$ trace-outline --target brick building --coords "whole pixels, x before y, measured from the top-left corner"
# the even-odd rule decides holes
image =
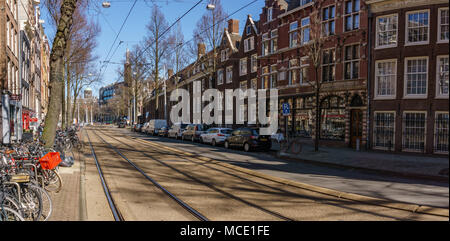
[[[366,2],[370,7],[371,15],[372,41],[371,46],[372,52],[370,96],[372,148],[393,151],[428,153],[448,153],[448,139],[449,81],[449,5],[447,0],[438,0],[430,1],[422,0],[408,1],[378,0]]]
[[[367,144],[367,130],[366,126],[367,108],[367,79],[368,51],[367,44],[368,36],[367,9],[363,1],[356,0],[346,1],[336,1],[332,0],[314,1],[305,0],[300,1],[267,0],[260,16],[260,32],[258,40],[259,52],[259,88],[279,88],[279,106],[280,110],[279,121],[280,128],[291,137],[310,137],[314,138],[316,129],[315,118],[316,114],[315,87],[312,83],[319,77],[320,85],[320,124],[319,137],[323,143],[341,146],[355,147],[359,139],[361,147]],[[317,76],[310,54],[309,46],[312,40],[312,29],[320,29],[321,33],[320,38],[327,38],[320,50],[321,60]],[[282,104],[287,102],[290,107],[290,114],[286,116],[281,115]]]

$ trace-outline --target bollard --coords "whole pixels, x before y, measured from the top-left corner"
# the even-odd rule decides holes
[[[360,140],[358,137],[356,140],[356,150],[359,151],[360,151]]]

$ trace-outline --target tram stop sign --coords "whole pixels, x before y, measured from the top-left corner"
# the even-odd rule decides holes
[[[282,107],[283,116],[287,116],[290,115],[290,107],[289,103],[284,103],[283,102]]]

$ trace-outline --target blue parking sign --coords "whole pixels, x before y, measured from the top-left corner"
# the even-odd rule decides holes
[[[282,106],[283,115],[285,116],[290,115],[290,107],[289,103],[283,103]]]

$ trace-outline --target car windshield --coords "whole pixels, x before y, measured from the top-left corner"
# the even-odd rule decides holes
[[[220,131],[221,133],[226,134],[232,134],[230,133],[234,130],[228,129],[224,129]]]
[[[180,127],[181,129],[185,129],[188,125],[189,124],[181,124]]]

